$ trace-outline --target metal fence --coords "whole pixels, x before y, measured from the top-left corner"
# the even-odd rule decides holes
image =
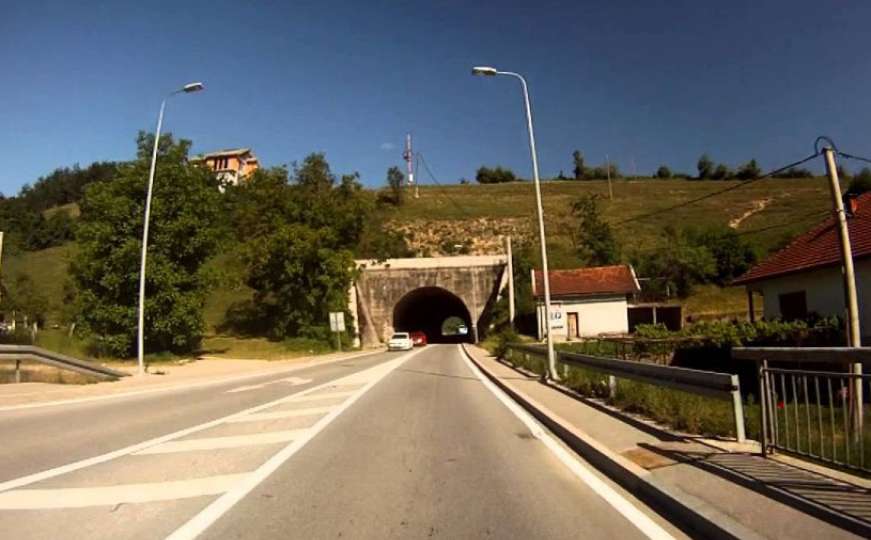
[[[598,371],[610,377],[609,384],[612,390],[615,386],[615,378],[623,378],[657,386],[664,387],[714,398],[727,400],[731,402],[737,441],[742,442],[746,439],[743,405],[738,375],[675,367],[565,352],[557,352],[557,361],[564,366],[571,366]],[[523,355],[527,363],[531,357],[541,359],[542,367],[546,364],[543,359],[546,355],[546,350],[542,347],[523,345],[508,345],[505,357],[511,361],[514,354]]]
[[[733,358],[756,361],[759,377],[759,392],[762,409],[760,430],[763,453],[780,450],[849,469],[871,472],[871,460],[866,453],[870,451],[871,433],[864,420],[868,408],[865,404],[871,388],[871,375],[852,372],[849,366],[871,359],[871,348],[735,348]],[[787,367],[772,367],[771,364],[787,364]]]

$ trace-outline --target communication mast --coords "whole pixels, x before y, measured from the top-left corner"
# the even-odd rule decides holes
[[[406,143],[405,150],[403,153],[403,158],[405,159],[407,166],[407,182],[409,187],[413,189],[413,196],[415,199],[420,197],[418,187],[414,180],[414,173],[413,158],[414,156],[412,148],[412,136],[409,132],[406,137]]]

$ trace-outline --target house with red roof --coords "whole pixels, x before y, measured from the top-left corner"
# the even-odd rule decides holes
[[[835,216],[831,216],[817,226],[793,239],[788,245],[752,268],[734,281],[733,285],[744,285],[747,291],[751,321],[754,316],[753,293],[762,294],[764,319],[800,320],[811,315],[845,317],[846,309],[838,228]],[[871,312],[866,308],[871,307],[871,192],[849,200],[847,219],[854,260],[861,327],[864,334],[871,326]]]
[[[628,265],[614,265],[610,266],[582,268],[548,271],[551,300],[550,324],[554,339],[561,341],[613,333],[624,334],[629,332],[628,309],[628,298],[641,290],[633,268]],[[532,270],[532,290],[537,306],[536,314],[539,340],[543,338],[545,313],[543,285],[543,275],[542,271]]]

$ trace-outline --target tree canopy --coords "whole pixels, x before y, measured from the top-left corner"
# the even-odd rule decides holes
[[[189,140],[175,140],[168,134],[161,137],[153,194],[146,278],[145,331],[145,347],[148,352],[164,351],[189,352],[198,347],[203,331],[202,309],[209,282],[203,264],[215,251],[221,235],[219,182],[210,170],[188,163]],[[90,184],[81,203],[80,223],[77,232],[79,250],[70,266],[76,286],[76,320],[93,341],[99,353],[122,357],[131,356],[135,351],[141,242],[145,201],[153,135],[140,133],[137,142],[137,160],[121,165],[114,179]]]

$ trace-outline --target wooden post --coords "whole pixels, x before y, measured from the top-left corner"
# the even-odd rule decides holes
[[[825,157],[826,167],[830,183],[830,188],[840,242],[843,269],[844,287],[847,311],[848,347],[861,347],[861,333],[860,328],[854,266],[848,227],[833,149],[826,147],[823,151]],[[851,367],[851,373],[859,376],[854,378],[850,387],[851,403],[854,413],[854,429],[860,437],[863,423],[862,398],[862,363],[854,363]]]
[[[755,310],[753,296],[753,291],[747,287],[746,291],[747,293],[749,316],[749,322],[754,323],[755,321]]]

